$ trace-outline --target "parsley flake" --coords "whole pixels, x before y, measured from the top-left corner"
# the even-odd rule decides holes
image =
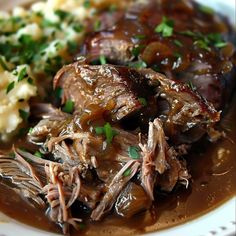
[[[84,7],[86,8],[90,8],[91,6],[90,0],[85,0],[83,4]]]
[[[6,91],[7,94],[13,89],[15,85],[15,81],[12,81],[12,82],[8,84]]]
[[[99,60],[101,65],[107,64],[106,59],[104,55],[100,55]]]
[[[140,148],[136,146],[129,146],[128,148],[128,152],[129,156],[133,159],[139,159],[140,157]]]
[[[123,176],[127,177],[131,175],[131,168],[128,168],[123,174]]]
[[[23,80],[23,79],[27,77],[27,68],[25,66],[19,73],[17,82],[18,81],[19,82]]]
[[[34,154],[34,156],[39,157],[37,158],[42,158],[43,156],[43,155],[40,151],[36,151]]]
[[[25,111],[26,110],[19,109],[19,113],[21,118],[25,121],[27,121],[29,117],[29,112]]]
[[[138,99],[140,103],[144,106],[147,106],[147,100],[145,98],[141,97],[138,98]]]
[[[103,133],[106,137],[106,141],[109,145],[112,141],[114,136],[115,136],[119,133],[113,129],[110,124],[110,123],[107,122],[103,127],[97,127],[96,126],[95,131],[97,135],[102,135]]]
[[[168,17],[163,16],[162,21],[159,25],[156,26],[155,31],[157,33],[162,33],[162,36],[165,37],[171,37],[173,34],[174,25],[174,21],[170,19],[166,18]]]
[[[183,47],[182,41],[181,43],[179,40],[174,40],[174,44],[179,47]]]
[[[74,102],[70,100],[67,100],[65,104],[62,109],[62,111],[68,113],[72,113],[74,109]]]

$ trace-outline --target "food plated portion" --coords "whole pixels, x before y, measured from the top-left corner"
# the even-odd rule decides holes
[[[235,164],[232,154],[235,150],[230,143],[235,137],[234,126],[228,131],[228,125],[232,126],[232,118],[235,111],[231,103],[235,82],[235,50],[234,45],[235,33],[227,19],[205,6],[200,5],[193,1],[130,1],[126,4],[113,1],[87,1],[79,3],[73,0],[57,3],[49,0],[32,5],[29,9],[17,8],[11,13],[2,13],[0,45],[3,84],[0,91],[4,101],[0,106],[3,116],[0,128],[1,138],[0,173],[3,192],[12,193],[13,198],[1,203],[3,212],[10,202],[26,208],[39,221],[33,223],[23,217],[21,220],[48,230],[57,230],[61,228],[64,234],[80,232],[91,234],[110,226],[110,232],[127,235],[156,230],[186,221],[212,208],[235,193]],[[227,181],[221,192],[217,187],[217,180],[222,182]],[[197,203],[201,197],[205,199],[200,207]],[[178,206],[171,206],[170,218],[164,215],[170,212],[170,203]],[[18,212],[13,217],[20,219]],[[131,221],[140,222],[139,226]],[[14,108],[5,108],[6,104]],[[114,232],[118,224],[119,230]],[[45,14],[44,9],[50,10]]]

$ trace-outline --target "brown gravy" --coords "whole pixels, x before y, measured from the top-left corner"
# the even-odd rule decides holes
[[[111,215],[104,219],[103,222],[93,223],[87,222],[86,227],[81,231],[88,235],[130,235],[159,230],[181,224],[200,216],[212,210],[232,197],[236,194],[236,159],[235,161],[236,146],[232,145],[236,140],[236,123],[233,121],[236,116],[236,96],[232,102],[233,106],[229,110],[227,114],[222,121],[222,127],[227,130],[228,137],[220,141],[216,144],[212,144],[205,142],[196,146],[194,151],[188,158],[190,172],[192,176],[192,180],[188,189],[177,189],[170,194],[166,195],[162,194],[158,195],[158,200],[152,214],[148,213],[140,214],[130,219],[123,219],[117,216]],[[49,221],[42,211],[32,208],[19,197],[14,191],[10,189],[1,181],[0,184],[1,189],[0,194],[0,208],[3,213],[19,221],[29,225],[49,231],[60,232],[59,228]],[[75,232],[74,235],[81,235],[81,232]]]

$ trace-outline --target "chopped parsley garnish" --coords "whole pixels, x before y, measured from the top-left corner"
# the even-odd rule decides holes
[[[200,11],[206,14],[212,15],[213,13],[214,15],[214,10],[213,9],[209,7],[204,5],[200,5],[199,8]]]
[[[57,87],[54,92],[55,94],[56,99],[59,99],[57,100],[61,99],[62,93],[63,93],[63,89],[61,87]]]
[[[95,127],[95,130],[96,134],[100,135],[103,134],[104,134],[104,127]]]
[[[41,26],[45,28],[50,27],[55,28],[60,30],[61,28],[61,27],[60,23],[56,22],[53,22],[46,19],[43,19],[41,25]]]
[[[200,32],[198,32],[188,31],[190,30],[186,31],[180,32],[180,34],[190,37],[192,37],[194,40],[194,45],[196,45],[200,48],[204,49],[207,51],[211,51],[211,46],[213,46],[217,48],[221,48],[226,46],[227,44],[227,42],[223,41],[221,34],[217,33],[205,34],[207,35],[205,35]]]
[[[216,42],[214,46],[217,48],[222,48],[226,46],[227,46],[228,43],[226,42],[217,42],[217,44]]]
[[[40,151],[36,151],[34,154],[34,156],[41,158],[43,157],[43,155]]]
[[[140,148],[136,146],[129,146],[128,151],[129,156],[133,159],[139,159],[140,157]]]
[[[107,64],[106,59],[104,55],[100,55],[99,60],[101,65]]]
[[[65,104],[62,109],[62,111],[68,113],[72,113],[74,109],[74,102],[70,100],[67,100]]]
[[[26,110],[19,109],[19,113],[21,118],[25,121],[27,121],[29,117],[29,112],[25,111]]]
[[[79,23],[77,23],[73,25],[73,27],[74,31],[78,33],[82,32],[83,28],[83,25]]]
[[[62,20],[63,20],[69,16],[70,14],[68,12],[58,9],[57,11],[56,9],[54,13]]]
[[[114,136],[118,134],[118,132],[113,129],[110,124],[110,123],[107,122],[103,127],[96,127],[95,130],[96,134],[100,135],[104,134],[106,138],[107,143],[110,144],[112,141]]]
[[[15,81],[12,81],[12,82],[8,84],[6,91],[7,94],[13,89],[15,85]]]
[[[95,31],[99,31],[101,26],[101,21],[100,20],[96,20],[94,24],[94,29]]]
[[[147,65],[144,61],[140,60],[136,62],[133,62],[129,63],[129,66],[134,68],[137,69],[146,68],[147,66]]]
[[[76,52],[78,48],[78,43],[73,41],[68,41],[67,46],[68,44],[68,50],[70,54],[72,54]]]
[[[155,31],[157,33],[161,33],[163,37],[171,37],[173,34],[174,25],[174,21],[170,19],[166,18],[168,17],[163,16],[162,21],[160,24],[156,26]]]
[[[140,34],[138,34],[132,37],[135,39],[142,40],[146,38],[146,35]]]
[[[33,128],[31,126],[28,131],[30,135],[33,131]]]
[[[27,76],[27,69],[25,66],[19,73],[17,81],[19,82],[26,78]]]
[[[31,85],[35,84],[34,83],[33,79],[30,77],[27,79],[27,82]]]
[[[207,41],[203,39],[199,39],[199,40],[194,41],[194,45],[197,45],[199,48],[204,49],[207,51],[211,51],[211,50]]]
[[[84,7],[86,8],[90,8],[91,6],[90,0],[85,0],[83,4]]]
[[[134,57],[138,57],[141,51],[145,46],[143,45],[137,45],[139,46],[135,46],[134,49],[133,47],[131,52]]]
[[[141,97],[138,98],[138,99],[140,103],[144,106],[147,106],[147,100],[145,98]]]
[[[123,173],[123,177],[124,175],[126,177],[131,175],[131,168],[129,168]]]
[[[174,44],[179,47],[183,47],[183,44],[178,40],[174,40]]]
[[[182,56],[180,53],[176,52],[175,51],[173,55],[175,56],[173,57],[179,58],[183,57]]]

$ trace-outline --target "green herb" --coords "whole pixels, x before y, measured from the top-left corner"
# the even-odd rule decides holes
[[[133,159],[139,159],[140,157],[140,148],[136,146],[129,146],[128,151],[129,156]]]
[[[122,175],[126,177],[131,175],[131,169],[129,168],[123,173],[124,174]]]
[[[100,20],[96,20],[94,24],[94,29],[95,31],[99,31],[101,26],[101,21]]]
[[[113,129],[112,128],[110,124],[111,123],[107,123],[102,127],[96,127],[95,130],[96,134],[100,135],[103,134],[106,136],[106,140],[109,145],[112,141],[114,136],[118,134],[118,132]]]
[[[207,41],[203,39],[199,39],[199,40],[194,41],[194,45],[198,46],[199,48],[204,49],[207,51],[211,51],[211,50]]]
[[[27,79],[27,82],[31,85],[35,84],[34,83],[33,79],[30,77]]]
[[[197,34],[192,31],[188,30],[187,31],[183,31],[179,33],[186,36],[194,37],[197,36],[195,35]]]
[[[70,14],[68,12],[58,9],[57,11],[56,9],[54,13],[62,20],[63,20],[69,16]]]
[[[68,41],[67,46],[68,44],[68,50],[70,54],[72,54],[76,52],[78,48],[78,43],[73,41]]]
[[[50,27],[55,28],[60,30],[61,28],[61,27],[60,23],[56,22],[53,22],[46,19],[43,19],[41,23],[41,26],[45,28]]]
[[[56,99],[59,99],[57,100],[61,99],[62,93],[63,93],[63,89],[61,87],[57,87],[54,92],[55,92],[55,95]]]
[[[20,36],[19,41],[19,42],[23,44],[27,44],[27,45],[31,43],[33,40],[32,36],[30,35],[24,34]]]
[[[218,42],[217,44],[216,42],[214,46],[217,48],[222,48],[226,46],[227,46],[228,43],[226,42]]]
[[[146,35],[140,34],[138,34],[134,36],[132,37],[139,40],[142,40],[146,38]]]
[[[156,26],[155,31],[157,33],[162,33],[162,36],[165,37],[171,37],[173,34],[174,25],[174,21],[164,16],[162,19],[162,22],[158,25]]]
[[[86,8],[90,8],[91,6],[90,0],[85,0],[83,4],[84,7]]]
[[[33,132],[33,128],[31,126],[28,132],[31,134]]]
[[[147,66],[147,65],[144,61],[140,60],[136,62],[133,62],[129,63],[129,66],[134,68],[137,69],[146,68]]]
[[[29,112],[25,111],[21,109],[19,109],[19,113],[21,118],[25,121],[27,121],[29,117]]]
[[[182,58],[182,55],[179,53],[178,52],[174,52],[173,56],[174,54],[174,57],[178,58]]]
[[[104,134],[104,128],[102,127],[96,127],[95,130],[96,134],[99,135]]]
[[[18,82],[22,81],[23,79],[27,77],[27,69],[25,66],[19,73],[18,78]]]
[[[204,35],[200,32],[184,31],[179,33],[193,38],[194,40],[194,45],[197,45],[198,47],[206,50],[209,51],[211,50],[210,46],[213,46],[217,48],[221,48],[226,46],[227,44],[227,42],[224,42],[222,39],[222,38],[221,34],[217,33],[213,33]]]
[[[5,60],[1,55],[0,58],[0,64],[3,69],[9,71],[9,69],[6,63],[5,64]]]
[[[138,99],[140,103],[144,106],[147,106],[147,100],[145,98],[141,97],[138,98]]]
[[[82,32],[83,28],[83,25],[79,24],[81,23],[77,23],[73,25],[73,27],[74,31],[78,33]]]
[[[118,134],[115,130],[113,130],[110,124],[111,123],[106,123],[104,126],[104,131],[106,138],[107,143],[109,143],[109,145],[112,141],[114,136]]]
[[[178,40],[174,40],[175,45],[179,47],[183,47],[183,44]]]
[[[107,63],[106,60],[105,56],[104,55],[100,55],[99,60],[101,65],[103,65]]]
[[[62,107],[62,111],[68,113],[72,113],[74,109],[74,102],[70,100],[67,100],[63,108]]]
[[[36,151],[34,154],[34,156],[41,158],[43,157],[43,155],[40,151]]]
[[[200,11],[206,14],[212,15],[213,13],[214,15],[214,10],[213,9],[209,7],[204,5],[200,5],[199,8]]]
[[[138,45],[140,46],[135,46],[134,49],[133,47],[131,52],[134,57],[138,57],[141,51],[145,46],[143,45]]]
[[[6,91],[7,94],[13,89],[15,85],[15,81],[12,81],[12,82],[8,84]]]

